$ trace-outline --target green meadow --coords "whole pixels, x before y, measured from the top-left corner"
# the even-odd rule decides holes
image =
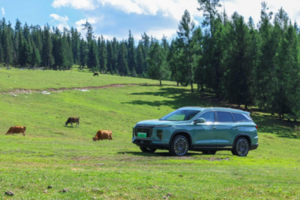
[[[159,81],[155,80],[107,75],[92,76],[91,72],[74,69],[70,71],[26,70],[0,68],[0,199],[166,199],[300,199],[300,123],[278,120],[278,116],[273,116],[268,113],[253,111],[251,116],[258,125],[259,145],[257,150],[250,151],[247,157],[233,156],[230,151],[219,151],[214,155],[204,155],[200,152],[190,151],[186,157],[170,157],[167,150],[158,150],[154,154],[142,153],[138,147],[131,143],[132,128],[138,121],[159,118],[182,106],[227,106],[219,103],[208,93],[202,94],[198,93],[190,94],[190,87],[177,87],[175,82],[163,81],[163,87],[158,86]],[[101,129],[113,131],[113,141],[108,140],[93,142],[92,137]],[[26,134],[4,135],[11,125],[26,126]],[[80,127],[63,126],[68,117],[80,117]],[[93,89],[87,87],[96,87],[112,85],[113,86]],[[14,196],[5,195],[7,191],[13,192]],[[41,94],[46,90],[51,94]]]

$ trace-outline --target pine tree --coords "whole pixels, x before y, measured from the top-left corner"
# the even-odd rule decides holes
[[[147,61],[149,64],[148,74],[150,78],[154,79],[159,80],[160,84],[161,87],[162,85],[162,80],[164,79],[168,79],[170,75],[170,73],[166,59],[165,55],[164,54],[164,50],[162,46],[157,42],[155,42],[151,47],[150,51],[149,58],[147,58]]]
[[[169,52],[167,56],[167,60],[169,63],[171,74],[172,79],[176,81],[177,82],[177,86],[179,86],[180,75],[179,72],[179,67],[183,65],[180,58],[182,57],[182,52],[180,47],[179,46],[180,41],[179,41],[177,37],[175,40],[172,40]]]
[[[80,32],[79,34],[76,28],[75,30],[72,26],[71,31],[72,45],[72,49],[74,64],[79,64],[80,48]]]
[[[24,40],[22,44],[22,46],[20,54],[20,61],[19,61],[21,66],[28,67],[30,63],[31,59],[31,55],[27,40]]]
[[[31,65],[34,67],[39,67],[40,63],[41,63],[41,59],[40,54],[38,48],[35,48],[35,46],[32,52],[31,59],[32,57],[31,61]]]
[[[107,69],[107,50],[106,46],[105,41],[102,35],[100,36],[102,37],[98,39],[100,40],[99,47],[100,50],[99,55],[99,60],[100,68],[100,72],[105,73],[106,73]]]
[[[43,64],[46,68],[50,68],[51,65],[55,63],[52,53],[52,42],[50,32],[50,30],[48,26],[45,26],[44,29],[43,47],[43,52],[42,56]]]
[[[130,30],[129,30],[128,47],[128,67],[131,73],[134,71],[136,71],[136,65],[135,54],[134,37],[132,35]]]
[[[113,70],[114,63],[113,65],[114,59],[113,57],[114,55],[112,44],[111,42],[107,40],[107,60],[108,72],[109,70],[110,74],[114,74],[114,68]]]
[[[224,44],[223,40],[223,26],[222,22],[221,17],[218,12],[218,8],[221,7],[219,0],[197,0],[200,6],[199,11],[203,11],[203,15],[205,19],[202,23],[203,27],[209,27],[205,32],[203,43],[203,47],[204,55],[203,60],[205,68],[205,80],[206,86],[213,89],[215,93],[217,98],[222,98],[223,94],[222,88],[223,76],[222,66],[223,52],[222,48]]]
[[[256,74],[255,81],[256,90],[257,94],[257,100],[259,108],[265,108],[269,110],[273,113],[274,112],[272,107],[273,95],[275,84],[274,85],[275,77],[275,56],[278,49],[278,42],[274,34],[274,28],[270,22],[272,18],[273,13],[271,12],[267,13],[268,9],[266,3],[263,2],[262,5],[260,26],[259,29],[260,36],[262,40],[261,49],[260,65],[257,66],[255,74]]]
[[[250,30],[246,23],[244,22],[244,18],[236,13],[233,13],[232,20],[227,37],[228,40],[227,45],[228,46],[226,54],[226,68],[225,89],[226,93],[225,97],[230,102],[238,105],[245,104],[246,110],[248,105],[253,104],[255,96],[255,92],[253,90],[253,86],[254,82],[253,78],[254,70],[253,61],[257,52],[252,47],[252,39],[250,34]]]
[[[65,49],[66,64],[64,68],[65,69],[70,69],[72,66],[74,62],[73,61],[73,55],[72,46],[72,42],[69,31],[66,29],[64,29],[63,40],[64,47]]]
[[[15,28],[14,33],[15,31],[13,45],[14,47],[13,62],[15,66],[18,65],[19,65],[19,51],[20,53],[19,46],[20,46],[19,43],[19,34],[20,34],[22,29],[21,24],[21,23],[17,18]]]
[[[88,68],[89,68],[94,71],[97,69],[99,69],[99,61],[98,54],[95,41],[91,41],[89,45],[89,49],[87,63]]]
[[[192,61],[193,63],[193,54],[192,50],[193,48],[192,37],[195,26],[194,22],[193,22],[189,13],[186,9],[179,24],[178,29],[179,29],[177,32],[180,43],[180,45],[183,51],[183,55],[181,58],[183,63],[184,63],[180,68],[180,81],[183,83],[192,85],[191,86],[191,90],[192,94],[194,91],[193,87],[194,81],[194,67]]]
[[[145,62],[145,64],[143,68],[143,73],[145,74],[147,72],[148,68],[148,62],[146,62],[146,60],[149,56],[150,46],[150,38],[145,32],[142,36],[142,40],[141,40],[143,44],[144,47],[143,50],[144,57],[143,55]]]
[[[118,64],[119,48],[119,44],[116,38],[114,37],[112,41],[113,56],[112,57],[112,68],[117,74],[118,68]]]
[[[144,66],[145,68],[145,63],[144,52],[143,54],[144,50],[144,47],[142,43],[143,42],[140,42],[137,48],[137,58],[136,73],[139,75],[143,75],[141,74],[145,71]]]
[[[11,34],[10,30],[10,26],[6,26],[3,31],[3,45],[4,61],[5,63],[7,68],[9,68],[10,64],[12,63],[13,55],[13,47]]]
[[[126,57],[127,53],[126,45],[124,41],[119,45],[118,60],[118,65],[117,69],[120,75],[123,76],[127,76],[129,73],[129,71]]]
[[[82,38],[80,42],[80,47],[79,52],[80,50],[79,64],[81,69],[85,68],[84,67],[87,63],[87,59],[88,51],[87,44]]]
[[[59,40],[61,40],[61,33],[57,26],[55,29],[55,30],[54,34],[51,35],[51,39],[53,47],[52,50],[52,54],[55,62],[53,64],[52,69],[57,70],[61,64],[60,63],[60,53]]]
[[[3,62],[3,53],[4,55],[2,45],[0,41],[0,64],[4,63]]]
[[[194,30],[192,40],[192,44],[193,60],[194,71],[195,75],[194,74],[195,80],[195,84],[196,82],[198,86],[198,90],[199,90],[201,86],[201,91],[205,90],[204,89],[204,70],[203,53],[203,48],[202,50],[203,42],[203,38],[202,31],[200,27],[199,27]]]
[[[86,34],[86,38],[88,43],[90,43],[92,41],[93,37],[93,28],[91,24],[90,24],[87,20],[85,24],[82,24],[83,28],[82,30],[86,30],[87,31]]]

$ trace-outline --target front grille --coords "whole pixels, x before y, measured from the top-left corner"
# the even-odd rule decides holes
[[[152,128],[146,127],[136,127],[134,130],[134,135],[137,136],[138,134],[138,132],[145,133],[147,134],[147,137],[151,137],[152,135]]]

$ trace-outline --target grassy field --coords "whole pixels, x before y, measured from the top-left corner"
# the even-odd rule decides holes
[[[253,112],[251,115],[259,127],[259,148],[249,153],[247,157],[235,157],[228,151],[221,151],[213,156],[191,151],[184,157],[170,157],[167,151],[160,150],[153,154],[142,153],[139,148],[131,143],[132,129],[135,123],[142,120],[159,118],[181,106],[221,106],[210,96],[202,96],[198,94],[191,94],[188,87],[176,87],[174,82],[163,82],[163,87],[155,86],[159,82],[154,80],[104,75],[95,78],[89,73],[74,71],[56,71],[10,70],[0,69],[0,199],[190,199],[300,199],[300,132],[298,123],[277,120],[277,117],[264,113]],[[92,142],[92,138],[99,129],[108,129],[113,131],[113,140]],[[9,127],[14,125],[22,125],[27,127],[25,138],[21,134],[5,135]],[[64,127],[64,123],[69,116],[80,117],[80,128]],[[84,91],[70,89],[78,87],[102,86],[120,83],[120,86]],[[49,90],[49,88],[57,88],[46,95],[34,90]],[[29,93],[18,93],[16,89],[33,90]],[[5,195],[5,191],[12,191],[14,196]],[[147,83],[153,85],[138,85]],[[60,90],[66,88],[71,90]]]

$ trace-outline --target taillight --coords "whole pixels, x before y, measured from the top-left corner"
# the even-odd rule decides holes
[[[255,128],[258,129],[258,128],[257,124]]]

